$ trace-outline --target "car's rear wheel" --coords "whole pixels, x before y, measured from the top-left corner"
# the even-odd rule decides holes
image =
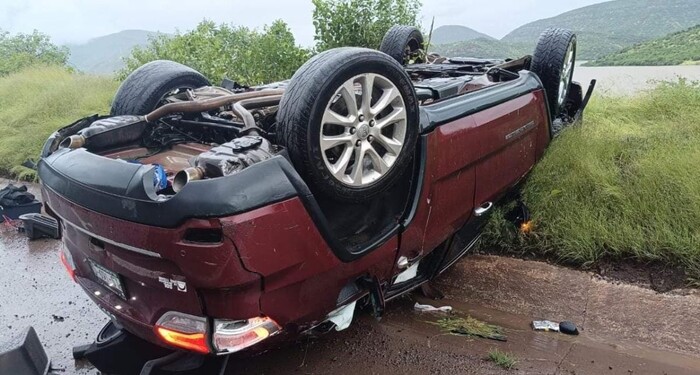
[[[424,41],[423,36],[419,29],[413,26],[396,25],[387,31],[383,39],[379,50],[385,53],[393,58],[402,65],[407,65],[413,63],[425,63],[425,58],[423,49]]]
[[[278,116],[278,134],[280,144],[286,147],[295,166],[313,186],[331,198],[356,202],[365,201],[391,188],[409,165],[414,152],[418,133],[418,104],[410,78],[399,64],[390,57],[380,52],[359,48],[340,48],[321,53],[310,60],[295,73],[281,101]]]
[[[565,106],[573,76],[575,66],[576,50],[577,45],[576,36],[572,31],[558,28],[549,28],[542,33],[538,40],[532,61],[531,71],[537,74],[542,82],[545,90],[552,120],[561,114]]]
[[[119,87],[112,104],[111,115],[145,115],[162,105],[165,97],[183,90],[193,89],[209,85],[209,81],[200,73],[189,67],[169,60],[156,60],[143,65],[131,73]]]

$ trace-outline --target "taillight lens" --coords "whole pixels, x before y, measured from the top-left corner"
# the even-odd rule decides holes
[[[72,256],[68,250],[62,245],[60,252],[60,259],[62,264],[63,264],[72,280],[75,282],[76,281],[75,276],[75,265]]]
[[[164,341],[169,344],[180,348],[194,351],[200,353],[206,354],[210,352],[207,342],[207,323],[205,318],[176,312],[167,312],[160,318],[156,324],[155,329],[156,334]]]
[[[214,325],[213,343],[216,351],[221,354],[236,352],[253,345],[281,331],[281,328],[275,321],[268,317],[257,317],[246,320],[233,321],[227,320],[215,320]]]

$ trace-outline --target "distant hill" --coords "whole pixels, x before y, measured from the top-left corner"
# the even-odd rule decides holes
[[[92,39],[83,44],[78,44],[66,45],[70,50],[69,64],[78,70],[83,72],[97,74],[110,74],[123,67],[122,58],[128,56],[134,47],[146,45],[151,37],[159,35],[159,33],[150,31],[140,30],[126,30],[120,32]]]
[[[626,48],[621,51],[588,63],[589,66],[644,65],[642,66],[665,65],[700,64],[700,24],[689,29]]]
[[[578,59],[595,59],[618,51],[626,47],[688,28],[700,23],[700,0],[617,0],[589,6],[570,11],[557,16],[529,23],[514,30],[501,40],[510,43],[522,43],[534,47],[538,37],[543,30],[549,27],[564,27],[575,31],[579,37]]]
[[[472,57],[497,59],[512,58],[517,58],[532,53],[528,46],[516,43],[508,43],[493,39],[480,38],[471,40],[449,44],[437,45],[431,47],[430,52],[436,52],[443,56],[452,57]]]
[[[495,40],[495,38],[477,31],[465,26],[457,25],[444,25],[446,26],[441,26],[433,30],[431,41],[432,44],[448,44],[477,39],[486,39]]]

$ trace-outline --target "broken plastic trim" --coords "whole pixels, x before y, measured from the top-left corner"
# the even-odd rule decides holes
[[[340,307],[328,314],[327,320],[335,324],[335,331],[341,331],[347,329],[350,325],[353,318],[356,305],[356,300],[350,303]]]

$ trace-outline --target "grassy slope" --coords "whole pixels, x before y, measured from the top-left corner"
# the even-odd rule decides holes
[[[599,98],[591,103],[582,126],[570,129],[553,143],[542,161],[536,167],[525,186],[524,198],[530,209],[535,225],[534,231],[527,235],[516,234],[512,225],[502,220],[502,212],[495,215],[489,226],[481,246],[488,248],[496,247],[517,252],[548,254],[568,263],[588,264],[604,258],[632,258],[643,261],[658,261],[683,266],[693,280],[700,281],[700,181],[698,169],[700,156],[700,85],[682,82],[677,84],[664,84],[653,91],[634,98]]]
[[[596,4],[573,10],[551,18],[539,20],[520,27],[504,37],[502,41],[528,43],[533,49],[540,32],[549,27],[562,27],[571,29],[579,35],[579,59],[592,59],[607,55],[628,46],[692,27],[700,22],[700,7],[697,0],[619,0]]]
[[[111,79],[79,74],[72,74],[58,67],[36,67],[15,74],[0,78],[0,150],[0,174],[29,179],[34,177],[33,171],[20,166],[27,158],[36,159],[45,140],[53,131],[82,117],[97,113],[108,113],[111,99],[119,83]]]
[[[589,66],[608,66],[631,65],[645,66],[654,65],[675,65],[700,62],[700,25],[692,28],[657,39],[627,48],[619,52],[588,63]]]

